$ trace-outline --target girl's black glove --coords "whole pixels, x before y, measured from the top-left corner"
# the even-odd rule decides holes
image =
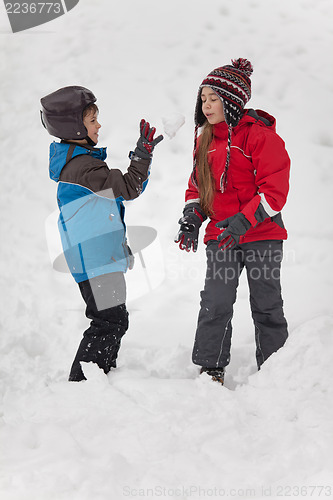
[[[240,212],[235,215],[217,223],[216,226],[217,228],[221,229],[225,228],[217,238],[220,243],[219,246],[222,250],[228,250],[232,248],[237,244],[239,244],[240,236],[244,235],[250,228],[251,224],[245,216]]]
[[[140,123],[140,136],[137,142],[136,147],[134,151],[134,155],[138,156],[139,158],[146,159],[151,159],[154,148],[157,144],[163,140],[163,134],[154,139],[154,135],[156,131],[156,127],[150,127],[150,124],[143,119],[142,119]]]
[[[185,207],[183,213],[183,217],[180,218],[178,222],[180,225],[179,231],[174,240],[177,243],[179,243],[179,249],[188,251],[189,253],[192,247],[194,253],[197,251],[199,230],[203,222],[207,217],[202,211],[198,203],[191,203]]]

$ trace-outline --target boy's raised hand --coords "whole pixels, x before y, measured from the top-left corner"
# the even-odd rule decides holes
[[[136,149],[135,147],[134,154],[137,156],[144,159],[151,159],[154,148],[157,144],[163,140],[163,135],[160,135],[154,139],[154,135],[156,131],[156,127],[150,127],[150,124],[143,119],[142,119],[140,123],[140,136],[137,142]]]

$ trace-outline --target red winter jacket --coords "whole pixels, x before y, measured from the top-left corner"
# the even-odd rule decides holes
[[[221,178],[226,163],[228,128],[225,121],[213,126],[214,137],[208,154],[216,188],[213,203],[213,210],[214,214],[207,226],[204,240],[205,244],[210,240],[216,240],[221,231],[215,227],[216,223],[236,214],[241,211],[251,223],[252,227],[240,239],[240,243],[270,239],[287,239],[287,232],[283,224],[280,212],[285,204],[289,188],[289,182],[290,160],[283,141],[277,134],[275,130],[275,118],[260,110],[246,110],[237,126],[233,128],[232,133],[230,161],[227,176],[227,186],[222,194],[221,189]],[[186,204],[200,201],[197,183],[192,172],[185,196]],[[270,217],[258,223],[254,215],[260,203]]]

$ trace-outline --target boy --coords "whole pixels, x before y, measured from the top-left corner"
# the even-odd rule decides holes
[[[106,148],[95,148],[100,127],[95,95],[89,90],[80,86],[70,86],[59,89],[41,99],[42,110],[41,115],[42,123],[50,134],[61,139],[61,142],[53,142],[50,146],[50,177],[58,183],[57,199],[60,212],[58,224],[65,256],[69,268],[79,288],[86,305],[86,315],[91,321],[90,326],[84,333],[73,363],[69,377],[70,381],[86,380],[80,362],[94,362],[107,374],[112,367],[116,367],[116,361],[122,337],[128,329],[128,314],[125,303],[126,299],[126,289],[124,274],[133,264],[133,257],[126,241],[126,230],[124,222],[124,200],[133,200],[141,194],[146,187],[154,147],[162,140],[162,135],[154,139],[155,129],[142,119],[140,125],[140,135],[134,151],[130,153],[130,165],[125,175],[118,169],[109,169],[106,163]]]

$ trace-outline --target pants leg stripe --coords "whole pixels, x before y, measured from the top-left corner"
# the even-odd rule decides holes
[[[231,321],[232,317],[231,316],[227,322],[224,332],[224,335],[221,343],[219,355],[216,363],[216,367],[220,367],[219,365],[220,359],[222,354],[224,341],[228,330],[229,325]]]
[[[262,362],[266,361],[261,347],[260,340],[260,334],[261,334],[260,330],[256,324],[255,323],[256,335],[256,342],[258,350],[260,353],[262,357]]]

